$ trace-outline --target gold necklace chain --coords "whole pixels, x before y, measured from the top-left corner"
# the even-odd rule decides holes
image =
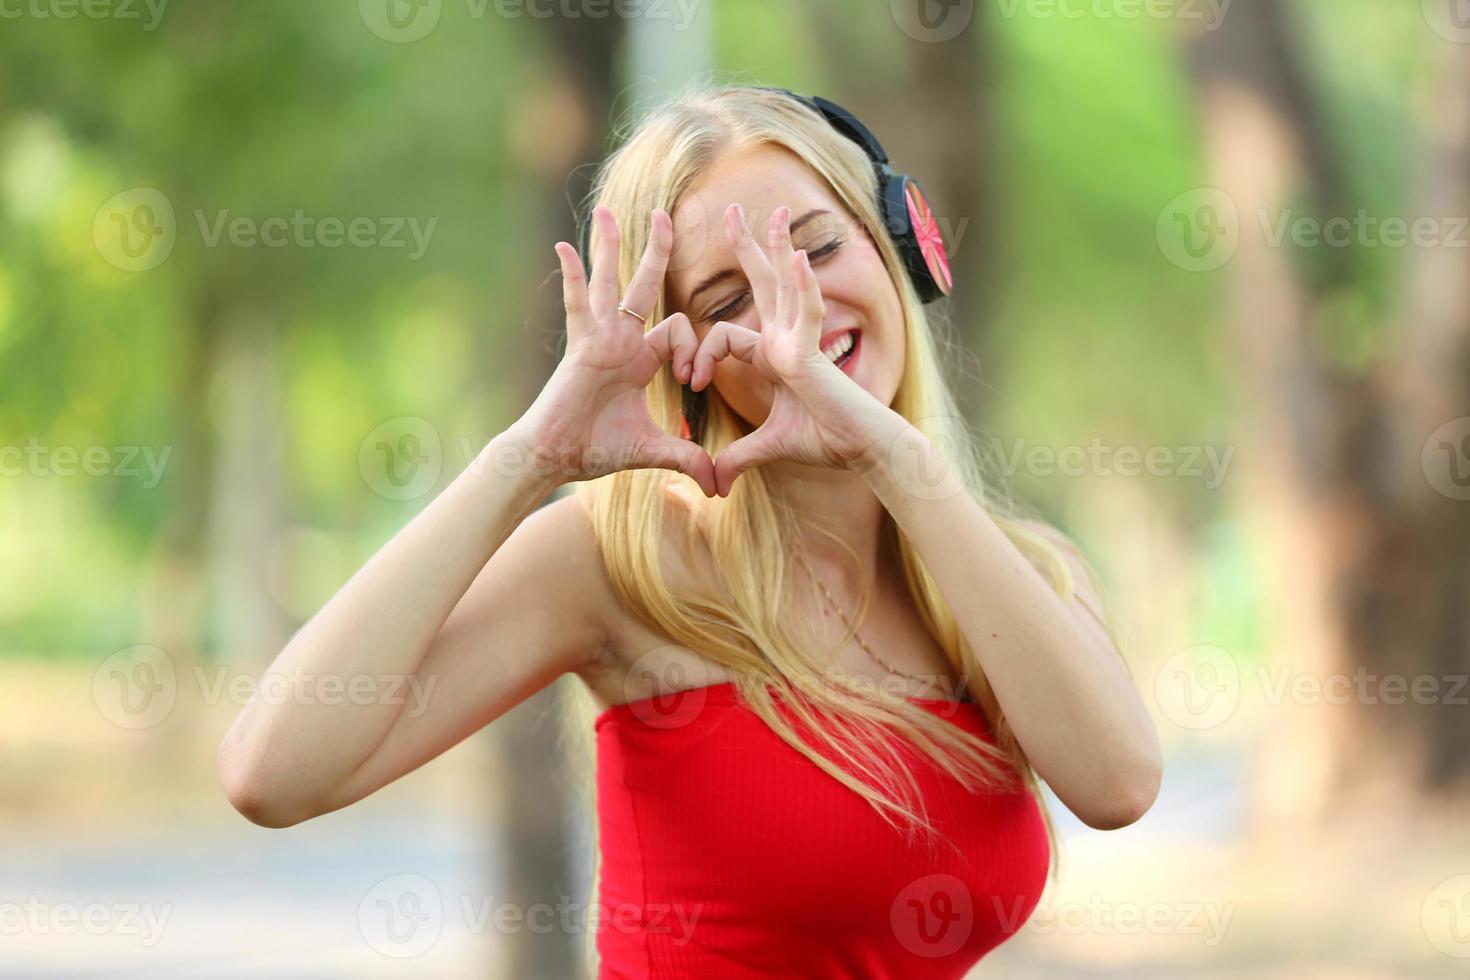
[[[860,634],[848,619],[828,589],[817,577],[806,557],[802,555],[803,564],[813,581],[826,596],[829,602],[862,648],[872,659],[891,673],[922,684],[931,684],[932,680],[909,674],[894,667],[874,652],[862,638]]]

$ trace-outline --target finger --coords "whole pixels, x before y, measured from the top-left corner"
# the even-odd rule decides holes
[[[720,450],[714,462],[714,473],[716,492],[720,497],[727,497],[735,480],[747,470],[770,460],[775,456],[769,443],[769,438],[758,429],[752,433],[736,440]]]
[[[681,384],[687,384],[692,377],[693,365],[699,342],[687,315],[681,312],[677,312],[667,317],[644,335],[645,340],[655,351],[662,362],[669,362],[675,380]]]
[[[658,437],[651,439],[643,445],[637,461],[641,467],[668,469],[683,473],[695,480],[707,497],[713,497],[716,491],[715,465],[707,451],[699,444],[661,432]]]
[[[784,325],[790,324],[796,304],[796,284],[791,262],[793,253],[790,232],[790,207],[780,206],[773,214],[768,225],[768,243],[771,249],[771,261],[776,284],[776,302],[773,322]]]
[[[608,208],[598,207],[592,212],[598,233],[598,238],[593,261],[592,277],[589,290],[589,301],[592,315],[598,323],[605,322],[614,311],[618,301],[619,285],[619,256],[621,244],[621,235],[616,219]]]
[[[563,293],[569,346],[592,331],[593,325],[588,299],[586,278],[580,257],[575,247],[563,241],[557,243],[554,249],[560,260],[563,283]]]
[[[735,248],[737,258],[750,285],[758,316],[762,324],[769,322],[775,316],[775,295],[776,281],[768,258],[759,244],[746,226],[743,209],[737,204],[732,204],[726,211],[725,217],[727,236]]]
[[[694,356],[693,371],[689,384],[693,391],[702,391],[712,378],[715,366],[721,360],[732,355],[744,362],[754,364],[760,341],[760,334],[743,326],[725,321],[717,321],[699,344]]]
[[[805,346],[816,347],[820,342],[825,315],[825,305],[817,278],[812,270],[808,253],[804,249],[796,253],[793,263],[798,299],[796,328],[798,336]]]
[[[623,300],[623,306],[645,317],[651,315],[661,296],[664,278],[673,244],[673,232],[672,221],[663,209],[654,209],[651,214],[649,239],[640,262]],[[633,322],[633,318],[627,317],[628,322]]]

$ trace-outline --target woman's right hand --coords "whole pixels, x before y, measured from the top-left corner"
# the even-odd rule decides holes
[[[702,446],[664,431],[654,423],[647,409],[645,388],[664,363],[672,362],[675,380],[688,384],[698,341],[687,315],[675,312],[648,331],[638,317],[618,310],[620,232],[612,212],[599,206],[593,214],[599,234],[590,287],[576,248],[564,241],[554,247],[561,261],[568,342],[566,353],[535,402],[513,427],[535,455],[535,465],[549,467],[561,482],[577,482],[620,470],[658,468],[681,471],[694,479],[709,497],[716,493],[713,462]],[[649,243],[621,305],[647,316],[660,297],[673,242],[673,223],[665,210],[652,211]]]

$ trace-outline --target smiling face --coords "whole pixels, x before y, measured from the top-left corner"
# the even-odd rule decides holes
[[[759,332],[761,325],[746,277],[724,230],[724,211],[733,202],[742,205],[751,234],[768,252],[766,232],[771,215],[783,204],[791,209],[792,248],[806,250],[821,291],[826,312],[821,331],[823,348],[853,346],[839,361],[845,373],[886,406],[892,403],[904,368],[903,316],[899,296],[877,249],[865,230],[812,169],[786,148],[764,143],[727,154],[703,175],[672,213],[676,239],[666,281],[666,314],[681,311],[688,315],[701,341],[717,321],[725,320]],[[716,364],[712,384],[733,410],[753,426],[763,423],[772,404],[773,387],[755,367],[729,357]],[[850,340],[838,335],[852,332]]]

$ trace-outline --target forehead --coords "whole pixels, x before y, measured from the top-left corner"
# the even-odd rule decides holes
[[[745,213],[747,225],[760,244],[765,245],[767,225],[773,212],[782,205],[790,208],[794,219],[815,208],[825,208],[842,217],[848,213],[825,183],[800,157],[780,146],[761,144],[726,153],[690,188],[672,214],[676,238],[666,280],[670,299],[680,303],[693,287],[712,273],[740,266],[724,231],[724,212],[731,203],[740,203]]]

